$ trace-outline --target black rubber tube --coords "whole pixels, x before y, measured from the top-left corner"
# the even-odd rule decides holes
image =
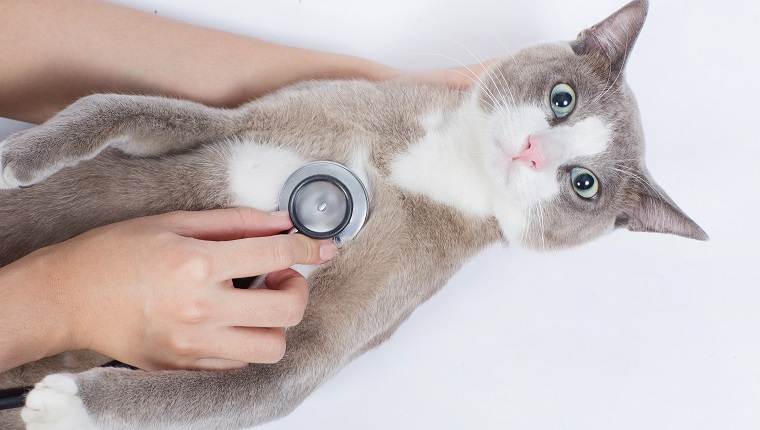
[[[21,388],[16,388],[4,390],[0,390],[0,410],[4,410],[18,408],[23,407],[25,401],[25,397],[28,392],[32,390],[33,387],[23,387]]]
[[[5,410],[23,407],[25,403],[25,397],[34,387],[30,385],[29,387],[11,388],[13,389],[0,390],[0,410]],[[114,360],[103,365],[100,367],[108,367],[123,368],[136,369],[133,367]]]

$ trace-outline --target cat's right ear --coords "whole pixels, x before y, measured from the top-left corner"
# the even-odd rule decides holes
[[[616,220],[616,227],[623,228],[636,232],[652,232],[676,235],[699,240],[708,240],[708,236],[704,230],[682,211],[662,189],[655,183],[645,179],[641,179],[634,197],[634,201],[629,208],[619,215]]]
[[[634,0],[601,22],[581,32],[576,40],[570,43],[575,53],[579,55],[600,55],[608,62],[612,75],[618,75],[625,66],[627,59],[645,21],[648,9],[648,0]]]

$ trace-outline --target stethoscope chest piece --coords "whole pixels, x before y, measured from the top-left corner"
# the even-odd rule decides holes
[[[279,209],[288,211],[296,229],[304,235],[318,239],[332,239],[339,244],[354,237],[363,226],[368,216],[369,202],[366,189],[360,179],[352,172],[341,164],[325,161],[320,161],[307,164],[296,171],[288,178],[280,194]]]

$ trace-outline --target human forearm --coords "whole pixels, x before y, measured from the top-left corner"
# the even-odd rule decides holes
[[[0,373],[16,366],[74,348],[71,335],[69,316],[59,296],[62,292],[41,278],[46,272],[45,268],[47,257],[44,249],[0,269],[0,349]]]
[[[372,79],[385,79],[395,76],[397,72],[380,64],[359,58],[283,46],[216,30],[190,25],[112,4],[93,0],[68,0],[53,2],[29,0],[24,2],[0,1],[3,13],[0,17],[0,44],[8,61],[0,62],[0,115],[33,122],[42,122],[79,97],[96,92],[115,92],[164,95],[196,100],[210,105],[232,107],[288,84],[307,79],[358,77]]]

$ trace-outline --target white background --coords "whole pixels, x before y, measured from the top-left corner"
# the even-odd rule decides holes
[[[439,294],[421,307],[387,344],[361,357],[322,387],[290,416],[263,427],[267,430],[317,428],[342,429],[760,429],[760,284],[758,277],[760,130],[760,69],[756,3],[739,0],[708,1],[656,0],[629,64],[628,79],[637,94],[645,125],[650,170],[680,206],[712,236],[707,243],[666,236],[620,232],[574,250],[543,255],[518,249],[490,249],[468,264]],[[127,4],[166,16],[287,44],[360,55],[398,67],[418,69],[451,66],[504,55],[533,42],[569,39],[623,5],[623,0],[547,0],[389,1],[325,0],[195,1],[121,0]],[[25,125],[1,121],[0,137]]]

